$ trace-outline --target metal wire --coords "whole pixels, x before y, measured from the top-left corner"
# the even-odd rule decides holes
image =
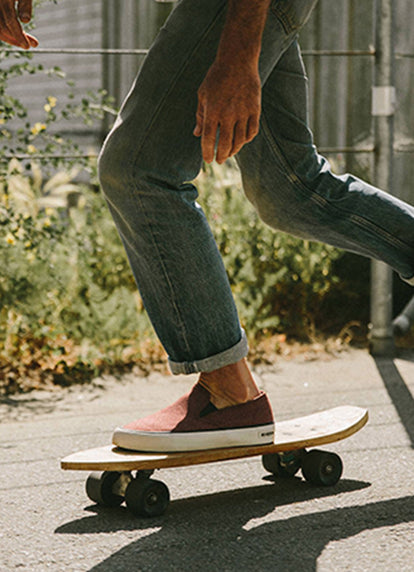
[[[0,157],[0,161],[7,161],[14,159],[25,161],[27,160],[48,159],[61,159],[65,160],[86,159],[95,159],[98,157],[98,153],[86,153],[88,154],[67,155],[45,154],[6,154]],[[368,146],[366,147],[318,147],[318,150],[322,153],[328,154],[369,153],[374,153],[374,146]],[[400,150],[409,152],[413,149],[402,149]]]
[[[74,55],[146,55],[149,49],[127,49],[119,48],[115,49],[97,48],[36,48],[29,52],[25,50],[5,47],[0,47],[0,53],[11,54],[26,54],[39,55],[48,54],[63,55],[67,54]],[[376,55],[375,49],[371,48],[366,50],[302,50],[302,55],[306,56],[317,57],[372,57]],[[414,54],[398,52],[396,52],[395,57],[400,59],[407,58],[414,58]]]
[[[124,49],[120,48],[116,49],[94,48],[36,48],[29,52],[25,50],[5,47],[1,49],[2,52],[8,54],[12,53],[29,53],[34,55],[47,54],[53,54],[62,55],[66,54],[79,55],[145,55],[148,53],[148,49]],[[301,54],[309,56],[334,56],[338,57],[345,56],[375,56],[375,50],[370,49],[368,50],[303,50]]]
[[[88,153],[86,154],[69,155],[47,154],[5,154],[0,157],[0,162],[3,162],[15,159],[23,161],[40,159],[44,160],[57,159],[71,160],[80,159],[96,159],[99,155],[96,153]]]
[[[84,159],[97,159],[99,155],[96,153],[86,153],[88,154],[67,155],[45,154],[6,154],[0,157],[0,162],[4,162],[13,159],[21,160],[22,161],[44,159],[44,160],[55,159],[69,160]],[[361,147],[318,147],[318,151],[323,154],[369,154],[374,153],[375,148],[372,144],[371,146]],[[414,153],[414,144],[407,145],[394,145],[394,152],[399,153]]]
[[[35,48],[34,50],[28,51],[22,49],[8,48],[1,48],[0,52],[7,54],[30,54],[37,55],[50,54],[63,55],[67,54],[74,55],[145,55],[148,53],[148,49],[123,49],[79,48]]]
[[[375,49],[369,49],[367,50],[301,50],[302,55],[306,56],[321,57],[351,57],[358,56],[356,57],[367,56],[375,56]]]

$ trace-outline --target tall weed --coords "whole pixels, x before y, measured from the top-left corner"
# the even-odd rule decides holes
[[[74,184],[71,180],[75,172],[57,174],[47,182],[43,183],[40,169],[33,164],[31,179],[17,161],[11,161],[8,175],[0,184],[0,365],[4,377],[24,361],[29,369],[47,368],[58,371],[82,363],[96,366],[123,363],[125,351],[130,361],[140,357],[139,343],[151,336],[149,323],[136,290],[122,246],[99,190],[93,187]]]

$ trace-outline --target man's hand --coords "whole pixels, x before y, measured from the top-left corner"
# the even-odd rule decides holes
[[[261,108],[261,87],[259,75],[256,67],[233,62],[229,65],[223,62],[216,60],[211,67],[199,89],[198,96],[197,122],[194,131],[195,136],[201,137],[202,156],[207,163],[214,161],[215,147],[218,132],[219,138],[216,155],[216,161],[220,164],[238,152],[243,146],[254,138],[258,134]]]
[[[261,109],[261,85],[258,68],[262,37],[271,0],[228,0],[226,18],[215,59],[198,91],[198,105],[194,135],[201,138],[202,156],[207,163],[213,162],[216,141],[219,134],[216,158],[217,163],[221,163],[236,153],[258,134]]]
[[[26,23],[30,22],[32,15],[32,0],[0,0],[0,40],[7,43],[20,48],[27,49],[38,46],[38,40],[34,37],[25,33],[20,22]]]

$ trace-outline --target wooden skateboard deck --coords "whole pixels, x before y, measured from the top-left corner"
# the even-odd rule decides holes
[[[345,439],[359,431],[368,422],[368,411],[362,408],[350,406],[342,406],[306,416],[276,423],[274,444],[174,453],[153,453],[128,451],[111,446],[106,446],[77,452],[61,460],[62,469],[71,470],[103,471],[103,473],[92,473],[87,482],[87,493],[90,499],[101,504],[116,506],[125,500],[128,506],[134,513],[145,516],[154,516],[162,514],[168,505],[170,493],[164,483],[149,478],[154,470],[159,469],[195,465],[262,455],[264,468],[276,476],[291,477],[301,468],[304,476],[307,480],[318,485],[333,485],[338,481],[342,473],[342,462],[336,454],[314,450],[307,452],[306,448],[323,445]],[[130,471],[137,471],[137,477],[133,478]]]
[[[276,423],[274,444],[244,447],[237,447],[180,453],[142,453],[120,449],[110,445],[78,452],[65,458],[61,462],[61,468],[67,470],[113,471],[151,470],[208,463],[272,453],[279,453],[327,444],[347,438],[362,428],[368,420],[368,413],[365,409],[349,406],[342,406],[303,417]]]

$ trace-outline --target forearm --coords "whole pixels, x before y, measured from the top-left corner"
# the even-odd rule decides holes
[[[228,9],[215,60],[208,71],[198,91],[197,120],[193,135],[201,137],[202,154],[205,161],[210,162],[214,159],[217,136],[219,132],[219,141],[217,146],[216,159],[218,163],[222,163],[229,157],[239,152],[244,145],[253,139],[258,132],[261,109],[261,85],[258,67],[263,33],[271,0],[228,0]]]
[[[223,61],[231,65],[232,61],[238,64],[241,61],[248,65],[253,65],[257,67],[261,48],[261,44],[263,32],[265,26],[270,0],[228,0],[228,9],[225,23],[221,37],[217,53],[216,60]]]

